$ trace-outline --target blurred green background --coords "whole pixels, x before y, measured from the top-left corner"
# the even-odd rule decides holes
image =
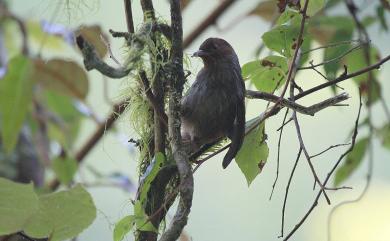
[[[229,241],[238,240],[277,240],[280,233],[282,202],[289,174],[295,159],[298,146],[297,139],[293,125],[287,125],[282,143],[280,175],[272,201],[268,201],[275,175],[278,134],[276,130],[280,125],[283,117],[282,113],[267,120],[266,127],[270,152],[268,161],[264,169],[249,188],[246,181],[235,163],[225,170],[221,169],[221,155],[209,160],[195,173],[195,190],[192,210],[185,231],[192,240],[212,241],[219,240]],[[135,134],[131,127],[128,114],[124,114],[116,126],[120,134],[108,132],[83,162],[77,177],[80,182],[91,183],[88,189],[92,195],[98,209],[98,216],[94,223],[80,235],[79,240],[111,240],[113,224],[131,210],[131,200],[135,194],[125,192],[115,187],[92,185],[94,179],[88,171],[88,165],[104,174],[118,172],[125,173],[136,182],[137,178],[137,158],[136,149],[124,143]],[[390,240],[390,174],[390,153],[375,141],[374,146],[374,167],[372,184],[366,196],[359,202],[341,208],[336,211],[332,220],[332,240],[355,241]],[[69,12],[62,6],[63,0],[13,0],[10,7],[17,15],[26,19],[47,20],[73,28],[83,24],[99,24],[106,33],[110,29],[121,31],[126,31],[123,1],[93,0],[82,2],[73,0]],[[226,39],[235,49],[242,64],[254,59],[254,52],[261,42],[261,34],[269,29],[269,24],[256,16],[248,16],[236,24],[237,17],[244,15],[259,2],[254,0],[240,0],[227,10],[218,21],[204,32],[184,53],[190,54],[195,51],[203,40],[209,37],[218,37]],[[320,112],[313,117],[300,116],[304,141],[314,154],[336,143],[343,143],[347,138],[357,113],[358,105],[358,94],[356,86],[349,81],[345,81],[340,85],[353,97],[347,100],[349,107],[332,107]],[[358,171],[344,184],[353,187],[352,190],[329,191],[333,206],[328,206],[323,198],[313,213],[291,240],[312,240],[323,241],[327,239],[327,218],[330,210],[337,203],[357,197],[364,186],[367,169],[366,158]],[[287,205],[285,232],[291,230],[309,208],[317,192],[312,190],[313,179],[305,159],[301,158],[291,189]],[[130,79],[118,80],[109,79],[107,87],[98,71],[89,72],[90,90],[87,100],[91,107],[102,120],[110,110],[110,106],[103,96],[105,87],[112,101],[118,101]],[[183,13],[184,35],[190,33],[220,2],[216,0],[193,0]],[[369,29],[374,44],[383,56],[390,53],[390,35],[374,27]],[[316,158],[314,165],[323,178],[341,153],[342,149],[334,149],[326,155]],[[318,75],[311,71],[300,71],[297,78],[302,87],[308,88],[322,82]],[[380,73],[379,80],[382,84],[383,95],[388,104],[390,93],[390,64],[385,64]],[[84,142],[95,129],[95,122],[86,119],[82,125],[81,133],[75,147]],[[252,100],[248,104],[247,117],[253,117],[265,110],[265,102]],[[159,0],[153,2],[158,15],[165,19],[169,20],[169,7],[167,1]],[[122,40],[111,39],[111,47],[115,56],[120,60],[124,60],[125,52]],[[324,90],[301,100],[308,105],[325,99],[333,94],[328,90]],[[43,51],[46,58],[57,56],[75,58],[82,63],[80,56],[72,50],[51,53]],[[374,122],[379,125],[387,121],[379,104],[373,107]],[[142,20],[142,12],[138,1],[133,1],[133,14],[136,27]],[[198,59],[191,59],[191,80],[203,65]],[[365,7],[359,14],[364,15],[374,12],[374,6],[367,1],[357,1]],[[342,3],[339,8],[333,10],[332,14],[346,13],[346,9]],[[321,62],[322,57],[321,52],[311,57],[315,62]],[[171,209],[170,216],[174,215]]]

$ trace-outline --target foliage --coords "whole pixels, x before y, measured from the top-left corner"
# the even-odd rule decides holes
[[[96,216],[96,209],[91,196],[84,188],[78,185],[68,191],[64,191],[38,196],[33,190],[32,184],[19,184],[0,178],[0,190],[2,195],[0,197],[0,204],[2,207],[0,211],[0,234],[11,234],[18,231],[23,231],[32,238],[41,238],[50,237],[50,239],[55,241],[69,239],[76,236],[93,222]]]
[[[236,157],[236,161],[239,167],[245,176],[248,186],[250,185],[255,178],[261,171],[267,160],[269,152],[268,147],[266,143],[266,139],[265,128],[264,123],[252,130],[245,138],[244,142],[239,152]]]
[[[0,83],[0,105],[1,127],[1,132],[5,150],[8,154],[12,151],[17,141],[19,133],[32,101],[32,94],[33,80],[31,79],[32,65],[31,60],[22,56],[17,56],[10,60],[8,71]]]
[[[11,161],[21,156],[19,148],[22,134],[28,133],[30,153],[34,153],[40,164],[56,176],[54,181],[49,183],[50,188],[56,188],[55,181],[70,188],[83,157],[87,152],[74,144],[80,131],[81,121],[93,118],[93,111],[88,108],[89,78],[79,60],[72,60],[59,57],[49,58],[45,56],[56,56],[75,47],[74,38],[79,35],[93,46],[98,58],[105,58],[109,51],[109,38],[99,25],[83,25],[76,29],[69,29],[60,24],[18,18],[7,12],[7,6],[0,0],[0,48],[4,44],[7,53],[0,52],[0,156],[1,160],[0,171],[13,172],[10,176],[16,178],[19,171]],[[387,8],[383,1],[376,3],[375,13],[364,16],[361,21],[363,27],[357,27],[356,19],[339,11],[335,14],[329,10],[340,5],[344,1],[336,0],[309,0],[306,13],[302,12],[306,1],[260,1],[241,18],[255,15],[273,26],[261,36],[260,42],[270,53],[242,65],[242,76],[260,92],[277,93],[293,81],[297,83],[299,78],[295,79],[295,72],[306,70],[317,71],[327,82],[362,69],[380,60],[379,48],[364,42],[361,29],[376,26],[383,32],[388,31]],[[139,185],[136,199],[133,203],[133,214],[125,216],[116,223],[113,235],[114,241],[121,241],[132,230],[136,236],[144,231],[157,233],[164,222],[165,212],[172,204],[180,186],[176,172],[172,175],[162,189],[152,193],[152,187],[163,168],[172,162],[171,138],[164,127],[159,141],[154,107],[147,95],[148,91],[161,94],[157,102],[162,103],[162,111],[166,110],[170,88],[171,68],[169,60],[172,48],[170,40],[156,29],[158,25],[166,24],[164,19],[155,19],[153,10],[147,9],[144,13],[145,20],[134,33],[126,35],[124,49],[126,60],[120,68],[131,69],[127,77],[131,83],[127,85],[121,97],[125,98],[132,128],[138,136],[137,145],[140,153],[139,164]],[[19,184],[0,178],[0,235],[12,234],[21,231],[33,238],[49,238],[54,241],[74,238],[92,223],[96,215],[96,209],[91,197],[80,184],[63,191],[40,195],[35,192],[33,184]],[[246,123],[247,134],[241,149],[235,159],[249,186],[260,173],[269,156],[269,148],[265,132],[266,118],[260,121],[260,115]],[[374,130],[376,135],[359,138],[354,148],[335,170],[334,183],[336,188],[347,180],[363,163],[373,140],[378,137],[384,148],[390,149],[390,123],[384,123],[379,127],[374,125],[373,118],[369,116],[358,125],[357,129],[368,128]],[[367,109],[380,101],[384,102],[378,69],[354,76],[353,83],[360,88]],[[201,157],[208,157],[221,149],[225,140],[208,149]],[[309,61],[313,51],[322,51],[322,62],[315,66],[313,61]],[[162,209],[164,207],[161,223],[157,227],[153,226],[150,219]],[[85,2],[76,0],[67,0],[65,4],[69,9]],[[191,1],[183,0],[181,5],[183,12]],[[157,141],[163,142],[164,150],[156,150]],[[284,92],[277,103],[283,98],[287,99],[288,92]],[[146,75],[148,87],[141,75],[142,71]],[[94,145],[100,137],[85,145]],[[105,129],[104,123],[98,123],[100,129]],[[163,203],[154,204],[156,199],[161,199]],[[20,27],[17,20],[24,24],[25,29]],[[310,49],[315,44],[322,47]],[[293,95],[295,87],[290,84]],[[289,102],[296,101],[290,96]],[[303,38],[298,40],[301,32]]]

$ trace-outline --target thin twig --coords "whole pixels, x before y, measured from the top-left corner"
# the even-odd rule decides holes
[[[285,95],[288,87],[296,72],[296,62],[298,62],[299,55],[301,44],[303,39],[303,35],[305,24],[307,17],[306,11],[307,11],[309,0],[305,0],[304,6],[303,7],[301,11],[302,19],[300,25],[300,27],[298,37],[296,41],[296,46],[293,57],[290,63],[287,76],[286,82],[278,101],[272,106],[270,110],[266,112],[268,114],[263,118],[266,119],[272,115],[279,112],[281,108],[279,107],[284,98]],[[256,128],[258,126],[253,126],[252,128],[247,131],[250,132]]]
[[[296,158],[295,163],[291,172],[289,176],[289,179],[285,190],[285,194],[283,203],[282,214],[281,229],[281,233],[279,237],[283,237],[284,233],[285,214],[285,212],[287,201],[288,193],[290,188],[291,182],[293,177],[302,152],[302,148],[300,147]]]
[[[128,101],[129,100],[126,100],[118,104],[114,105],[112,113],[108,116],[105,122],[99,125],[98,126],[95,131],[82,146],[79,151],[77,151],[74,157],[79,162],[81,162],[86,155],[88,154],[101,138],[107,130],[108,130],[112,127],[114,123],[124,111],[126,108]],[[50,190],[56,190],[60,184],[59,180],[58,179],[54,179],[49,185]]]
[[[318,176],[315,170],[313,165],[309,154],[304,143],[300,128],[300,127],[296,114],[295,110],[293,113],[293,118],[295,125],[298,138],[299,142],[305,156],[310,168],[316,182],[317,183],[318,183],[325,197],[328,204],[330,204],[330,200],[325,191],[325,185],[320,181]]]
[[[285,99],[275,95],[269,93],[257,91],[247,90],[246,95],[248,98],[261,99],[273,102],[283,107],[287,107],[296,111],[302,114],[309,115],[313,116],[314,114],[323,109],[338,103],[345,100],[349,98],[347,94],[346,93],[342,93],[334,97],[328,99],[321,102],[308,107],[303,106],[291,100]]]
[[[342,146],[350,145],[350,143],[344,143],[342,144],[332,145],[326,149],[314,155],[310,156],[311,160],[312,159],[315,157],[319,156],[324,153],[334,148]]]
[[[294,96],[295,99],[299,99],[312,93],[336,84],[345,80],[358,76],[375,69],[379,69],[381,65],[385,63],[390,60],[390,55],[387,55],[387,56],[383,58],[374,64],[371,65],[357,71],[350,74],[348,74],[344,73],[337,78],[333,80],[314,87],[305,91]]]
[[[374,157],[373,150],[373,135],[374,129],[372,121],[372,116],[371,97],[372,99],[371,93],[372,81],[374,81],[372,72],[369,72],[368,77],[368,112],[367,121],[369,126],[368,147],[368,168],[366,176],[366,182],[364,187],[362,191],[359,196],[355,199],[342,202],[335,206],[331,211],[328,217],[328,240],[331,240],[331,223],[332,217],[336,210],[343,206],[347,204],[359,202],[366,194],[370,186],[371,182],[372,175],[373,169],[373,161]],[[346,0],[345,3],[349,12],[354,20],[356,26],[359,31],[359,39],[362,41],[366,41],[370,38],[364,26],[360,21],[357,16],[357,8],[353,0]],[[370,48],[368,44],[365,44],[363,49],[365,61],[368,66],[371,62],[370,55]]]
[[[149,81],[146,75],[146,72],[142,70],[142,71],[139,72],[139,74],[142,84],[143,84],[145,93],[150,103],[160,119],[167,128],[168,124],[168,118],[164,111],[160,106],[159,101],[158,103],[155,96],[152,92],[151,88],[149,84]]]
[[[279,131],[285,127],[283,126],[285,126],[290,123],[293,119],[294,118],[290,117],[289,120],[288,120],[275,131]]]
[[[326,185],[330,179],[330,178],[334,172],[346,155],[352,151],[355,145],[356,139],[358,132],[358,128],[361,111],[362,105],[361,93],[359,96],[359,108],[356,120],[355,119],[354,131],[352,135],[350,147],[342,154],[341,154],[339,158],[336,162],[333,167],[327,175],[323,183]],[[284,241],[285,241],[289,240],[294,233],[299,229],[306,220],[317,205],[322,192],[322,190],[320,190],[317,195],[308,211],[306,213],[301,219],[288,234],[283,240]]]
[[[277,163],[276,174],[272,187],[271,193],[269,199],[270,200],[272,199],[273,193],[279,176],[280,160],[281,143],[283,132],[283,127],[286,121],[287,116],[289,111],[289,109],[287,108],[282,122],[282,126],[281,130],[279,134],[278,144],[277,159]]]
[[[301,70],[312,69],[326,64],[334,62],[341,59],[342,58],[352,52],[362,47],[362,44],[356,45],[358,46],[353,47],[347,51],[342,54],[338,56],[320,63],[311,65],[312,66],[307,66],[296,68],[299,70]]]
[[[347,40],[345,41],[341,41],[332,43],[322,46],[307,50],[307,51],[302,52],[301,56],[317,50],[328,48],[337,47],[337,46],[349,44],[354,43],[361,43],[361,41],[359,40]]]

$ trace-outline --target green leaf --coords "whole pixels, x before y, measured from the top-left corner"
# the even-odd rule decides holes
[[[52,49],[56,49],[60,50],[66,46],[65,42],[61,37],[46,33],[43,30],[40,23],[35,21],[28,21],[26,25],[27,27],[28,38],[32,40],[34,42],[39,45],[44,44],[44,46]]]
[[[367,67],[367,63],[366,58],[364,53],[364,49],[359,49],[355,51],[354,51],[346,56],[345,55],[344,61],[348,68],[348,72],[350,73],[355,72],[364,68]],[[380,59],[379,52],[376,48],[371,46],[370,49],[370,63],[372,64],[376,62]],[[354,77],[352,78],[358,83],[366,82],[368,81],[369,73],[365,73]],[[373,74],[374,78],[375,77],[377,76],[378,70],[374,70],[370,72]]]
[[[52,120],[49,124],[48,133],[50,138],[59,142],[66,149],[70,149],[73,145],[78,135],[81,122],[82,115],[75,107],[73,103],[74,101],[71,97],[60,94],[53,91],[48,90],[43,93],[44,99],[42,100],[46,103],[48,110],[49,110],[59,117],[56,121]]]
[[[277,26],[262,35],[262,39],[265,45],[270,49],[277,52],[286,57],[291,58],[297,46],[296,41],[298,37],[300,28],[300,20],[301,16],[296,14],[296,12],[292,10],[288,10],[283,13],[279,18],[277,22]]]
[[[30,217],[32,215],[38,210],[38,198],[34,192],[32,184],[19,184],[0,177],[0,235],[5,235],[17,232],[22,230],[23,226]]]
[[[301,52],[303,53],[309,51],[311,47],[312,39],[309,35],[306,35],[306,36],[302,43],[301,48]],[[299,67],[302,67],[308,60],[310,56],[310,52],[307,53],[303,55],[301,55],[299,63]]]
[[[140,179],[140,182],[142,186],[140,193],[140,197],[139,199],[141,204],[144,205],[149,191],[151,182],[154,180],[165,161],[165,157],[163,153],[159,152],[155,154],[155,156],[150,164],[147,168],[145,172]]]
[[[338,5],[342,2],[344,1],[340,0],[328,0],[326,3],[325,8],[328,10]]]
[[[134,216],[137,229],[137,230],[144,231],[158,232],[158,231],[154,225],[147,219],[149,218],[146,214],[144,210],[140,201],[136,201],[134,205]]]
[[[8,153],[12,151],[17,142],[20,129],[25,119],[32,100],[32,96],[33,82],[31,78],[32,68],[32,64],[29,59],[21,55],[19,55],[10,60],[7,73],[1,81],[0,79],[0,106],[1,128],[1,135],[5,151]]]
[[[65,60],[61,59],[52,59],[51,61],[45,62],[41,60],[34,60],[35,67],[34,80],[35,80],[47,89],[56,91],[59,93],[64,94],[81,99],[85,99],[88,92],[89,84],[87,75],[84,69],[75,62]]]
[[[334,186],[338,186],[343,182],[358,168],[364,157],[366,150],[368,146],[369,140],[368,138],[363,138],[356,142],[354,148],[347,156],[345,160],[342,165],[337,169],[334,181]]]
[[[382,144],[382,146],[389,150],[390,150],[390,124],[387,124],[380,128],[379,134]]]
[[[266,143],[266,136],[264,132],[264,123],[257,127],[248,134],[245,138],[242,146],[240,150],[236,156],[235,160],[245,177],[247,181],[248,187],[255,178],[261,171],[266,162],[268,157],[269,151],[268,147]]]
[[[97,25],[93,25],[91,26],[83,26],[77,31],[77,35],[81,35],[85,39],[93,46],[94,46],[100,58],[103,58],[107,53],[108,52],[107,45],[104,41],[108,42],[108,38],[102,31],[101,27]]]
[[[379,5],[376,10],[377,11],[377,15],[379,19],[382,30],[386,31],[387,33],[388,29],[388,25],[386,20],[384,7],[381,5]]]
[[[91,196],[84,188],[78,185],[67,191],[63,191],[46,195],[40,196],[39,211],[34,215],[32,215],[24,229],[25,233],[31,237],[38,238],[50,237],[51,241],[63,240],[70,239],[76,236],[89,226],[96,217],[96,209]]]
[[[302,15],[299,12],[299,11],[293,9],[287,8],[278,18],[276,22],[276,26],[287,25],[300,25],[302,19]]]
[[[347,41],[351,40],[354,28],[353,20],[349,17],[341,16],[317,16],[314,20],[310,22],[309,28],[309,32],[313,38],[321,44],[324,45],[331,43],[335,43],[343,41]],[[323,59],[324,62],[339,57],[345,53],[351,48],[351,44],[342,44],[337,46],[325,49]],[[339,69],[343,66],[339,61],[332,61],[324,65],[324,69],[327,77],[331,79],[335,78]]]
[[[77,161],[74,159],[69,157],[63,158],[60,157],[53,160],[52,167],[57,177],[60,182],[66,185],[70,183],[73,179],[75,173],[76,173],[78,166]]]
[[[283,57],[279,56],[269,56],[263,59],[252,61],[246,64],[242,68],[242,74],[244,79],[250,79],[255,86],[258,90],[271,93],[277,89],[282,86],[285,81],[285,74],[288,69],[287,63],[287,59]]]
[[[135,220],[135,216],[134,215],[130,215],[123,218],[115,224],[113,235],[113,237],[114,241],[119,241],[123,240],[127,233],[128,234],[130,232],[134,225]]]
[[[308,16],[312,16],[314,15],[325,6],[325,0],[310,0],[308,4],[307,12],[306,10]],[[304,5],[306,0],[300,0],[300,3],[303,8]]]

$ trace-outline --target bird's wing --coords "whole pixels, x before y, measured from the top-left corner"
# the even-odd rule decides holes
[[[242,145],[245,134],[245,104],[244,97],[238,101],[236,105],[236,115],[234,123],[233,130],[231,137],[231,142],[230,147],[228,151],[223,160],[223,168],[226,168],[230,163],[236,155],[240,149]]]

